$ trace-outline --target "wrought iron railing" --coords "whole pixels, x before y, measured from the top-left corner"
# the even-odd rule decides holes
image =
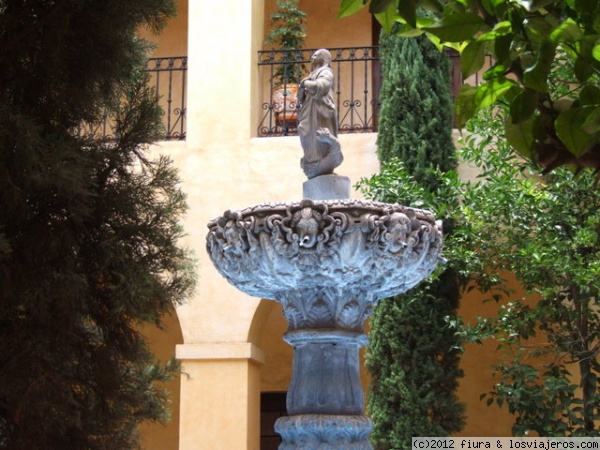
[[[154,87],[158,98],[159,104],[162,108],[164,112],[163,122],[166,132],[165,140],[185,140],[186,136],[186,100],[187,78],[187,56],[181,56],[179,57],[153,58],[149,59],[146,65],[146,69],[154,83]]]
[[[335,99],[337,107],[340,133],[376,132],[379,107],[379,92],[381,81],[378,46],[367,46],[365,47],[345,47],[329,49],[332,55],[332,66],[335,77]],[[165,132],[164,140],[186,140],[187,82],[187,56],[152,58],[147,61],[146,68],[164,114],[163,121]],[[297,112],[297,104],[284,102],[280,106],[272,99],[275,90],[274,76],[278,66],[285,63],[301,65],[305,69],[310,66],[310,57],[316,49],[301,49],[286,57],[286,51],[259,51],[259,64],[262,70],[264,98],[261,105],[262,111],[258,128],[258,136],[283,136],[296,134],[296,120],[293,113]],[[92,125],[88,123],[80,132],[91,139],[114,139],[114,118],[107,114],[102,120]],[[464,81],[460,73],[459,54],[450,52],[449,56],[452,63],[452,97],[457,94]],[[480,75],[476,74],[466,81],[477,86],[481,81]],[[487,68],[491,63],[491,58],[487,58]],[[304,70],[306,76],[309,70]]]
[[[368,47],[349,47],[329,49],[332,55],[332,66],[335,76],[335,98],[338,115],[340,133],[376,132],[379,107],[379,91],[382,84],[378,46]],[[301,106],[294,102],[287,102],[276,95],[275,77],[277,68],[285,64],[299,65],[304,68],[310,65],[310,55],[317,49],[302,49],[293,51],[259,51],[259,64],[263,69],[263,79],[268,87],[262,89],[265,94],[261,107],[263,112],[258,128],[258,136],[288,136],[297,134],[297,109]],[[465,80],[462,78],[459,53],[448,49],[448,54],[451,64],[451,98],[456,98],[464,82],[477,86],[483,82],[482,73],[493,64],[491,55],[486,55],[484,69]],[[288,89],[288,84],[285,79],[283,89],[286,94],[292,90]]]
[[[379,103],[377,96],[380,82],[378,46],[358,47],[328,48],[332,56],[332,67],[335,79],[334,96],[338,114],[338,128],[340,133],[356,133],[377,131],[376,123]],[[258,126],[258,136],[284,136],[297,134],[296,127],[297,123],[296,110],[299,105],[274,98],[276,90],[275,81],[277,68],[285,64],[300,66],[304,69],[310,65],[310,58],[315,49],[299,49],[291,53],[287,51],[259,51],[258,64],[263,70],[262,77],[264,81],[261,119]],[[284,98],[291,94],[288,81],[283,80]],[[308,75],[308,70],[303,70],[304,75]]]
[[[150,82],[156,93],[158,102],[163,111],[163,123],[165,134],[162,140],[170,141],[186,139],[187,66],[187,56],[151,58],[146,62],[146,70],[150,76]],[[92,124],[85,124],[79,132],[92,140],[109,140],[115,138],[115,119],[107,112],[99,122]]]

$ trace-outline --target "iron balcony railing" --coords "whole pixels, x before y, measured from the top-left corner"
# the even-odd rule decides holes
[[[382,80],[379,59],[379,47],[375,46],[330,48],[335,79],[334,92],[338,115],[340,133],[353,133],[376,132],[379,107],[379,92]],[[275,92],[274,76],[278,67],[285,63],[301,66],[307,76],[310,65],[310,57],[316,49],[300,49],[292,52],[278,51],[260,51],[258,64],[262,71],[262,85],[263,97],[257,136],[279,136],[296,135],[296,120],[293,113],[297,112],[297,104],[272,100]],[[146,66],[159,103],[164,113],[163,122],[165,133],[163,140],[186,140],[187,82],[187,56],[172,57],[152,58],[148,60]],[[79,132],[92,140],[114,138],[114,118],[107,114],[102,120],[94,124],[86,124]],[[462,79],[458,52],[449,52],[452,68],[451,77],[451,92],[453,97],[457,94],[464,81],[477,86],[482,80],[478,73],[467,80]],[[484,69],[492,65],[491,57],[487,57]],[[288,88],[284,80],[284,92]]]
[[[382,82],[378,45],[365,47],[346,47],[329,49],[332,55],[332,66],[335,77],[335,100],[338,113],[339,133],[377,132],[377,121],[380,104],[379,95]],[[297,109],[301,106],[294,101],[289,102],[285,97],[294,91],[288,87],[293,85],[284,79],[283,87],[283,97],[276,95],[277,70],[285,64],[302,67],[304,75],[309,74],[306,68],[310,67],[310,57],[316,49],[301,49],[292,51],[259,51],[259,65],[263,70],[263,100],[261,106],[261,118],[258,128],[258,137],[297,135]],[[486,61],[483,70],[464,80],[460,68],[460,55],[456,51],[448,50],[451,66],[451,98],[455,98],[465,82],[476,86],[483,82],[481,74],[494,63],[490,55],[486,55]]]
[[[334,94],[339,123],[338,128],[340,133],[356,133],[377,131],[376,123],[379,103],[377,96],[380,84],[378,46],[368,46],[366,47],[352,47],[328,48],[332,56],[332,68],[334,72]],[[287,65],[302,67],[303,76],[308,75],[311,55],[316,49],[299,49],[291,52],[271,50],[258,52],[258,66],[262,68],[263,94],[261,119],[258,126],[258,137],[296,135],[297,118],[295,113],[299,105],[287,98],[293,92],[289,88],[292,84],[285,79],[282,86],[275,86],[277,68]],[[283,87],[283,94],[276,98],[277,87]]]
[[[165,134],[162,140],[170,141],[186,139],[187,56],[179,56],[175,57],[151,58],[147,61],[145,70],[150,74],[150,82],[156,93],[158,102],[163,111],[163,123]],[[92,140],[110,140],[115,138],[115,118],[106,113],[100,122],[84,125],[80,131],[81,134]]]

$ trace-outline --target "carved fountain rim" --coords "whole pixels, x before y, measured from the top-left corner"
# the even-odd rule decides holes
[[[236,210],[228,210],[224,212],[222,216],[217,217],[209,221],[207,225],[209,229],[214,227],[224,217],[236,212],[242,218],[250,215],[271,214],[279,210],[284,211],[322,205],[326,206],[330,212],[342,210],[348,213],[354,212],[358,215],[367,211],[372,211],[382,215],[400,212],[408,215],[409,217],[414,214],[413,218],[431,223],[440,226],[440,221],[435,219],[435,217],[431,211],[417,208],[404,206],[397,203],[389,203],[359,199],[314,200],[305,199],[298,201],[266,202]]]

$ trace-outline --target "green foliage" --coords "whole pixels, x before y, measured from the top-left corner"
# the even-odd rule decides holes
[[[437,45],[446,45],[461,52],[461,67],[465,78],[483,69],[485,54],[492,54],[495,63],[482,75],[486,82],[478,87],[465,85],[456,100],[456,108],[459,125],[463,125],[480,110],[501,103],[509,105],[509,113],[505,119],[506,137],[519,154],[540,164],[549,172],[562,165],[573,165],[577,168],[600,168],[600,91],[597,86],[600,72],[600,26],[600,2],[596,0],[544,0],[540,1],[478,0],[467,2],[460,0],[342,0],[340,8],[340,16],[355,13],[366,3],[387,32],[407,36],[425,35]],[[551,83],[557,69],[556,60],[561,60],[569,75],[560,81],[572,92],[571,100],[565,101],[561,93],[552,88]],[[431,19],[432,12],[437,19]]]
[[[460,277],[484,292],[487,299],[499,302],[497,316],[479,319],[475,326],[463,328],[458,334],[467,341],[478,342],[492,338],[498,343],[498,361],[496,368],[499,380],[490,393],[484,395],[489,405],[495,403],[515,415],[513,434],[522,435],[533,432],[546,436],[599,435],[595,421],[600,404],[598,338],[600,331],[597,300],[600,296],[600,199],[591,174],[574,175],[564,168],[543,177],[535,174],[535,168],[525,160],[516,157],[503,135],[506,111],[498,110],[478,115],[467,124],[468,130],[459,153],[462,160],[479,171],[479,179],[462,183],[455,172],[440,173],[442,188],[432,195],[418,185],[397,161],[385,165],[380,174],[362,183],[370,195],[380,198],[397,191],[399,201],[424,207],[452,222],[453,233],[445,235],[445,258]],[[529,295],[527,301],[508,288],[502,275],[513,274]],[[460,331],[460,323],[449,314],[448,326]]]
[[[371,439],[377,449],[398,449],[409,448],[412,435],[446,436],[461,429],[463,425],[463,408],[454,396],[462,371],[458,367],[460,349],[455,346],[455,329],[449,326],[445,318],[454,315],[459,300],[453,287],[452,273],[444,272],[436,279],[410,293],[380,301],[372,320],[372,328],[366,363],[373,380],[369,400],[369,412],[374,422],[374,430]]]
[[[277,10],[269,16],[269,21],[271,28],[265,40],[265,44],[270,45],[277,50],[284,50],[282,57],[285,63],[277,66],[273,78],[275,85],[285,85],[291,83],[299,83],[302,77],[302,73],[305,65],[296,61],[302,61],[302,55],[298,50],[302,49],[304,45],[305,34],[306,13],[298,8],[298,0],[277,0]]]
[[[596,412],[600,406],[600,392],[597,379],[600,368],[597,341],[600,331],[597,300],[600,293],[600,196],[593,187],[595,181],[589,173],[575,177],[569,170],[561,169],[544,178],[534,176],[533,168],[524,162],[513,159],[509,145],[503,137],[503,112],[499,111],[490,117],[473,119],[467,126],[473,134],[466,138],[463,154],[467,162],[482,169],[481,181],[464,185],[463,213],[465,233],[472,237],[472,246],[480,249],[480,259],[489,272],[513,274],[534,300],[526,301],[507,291],[502,297],[497,317],[481,319],[475,327],[464,332],[466,338],[477,341],[491,336],[496,339],[505,358],[496,366],[501,379],[488,398],[488,403],[506,404],[510,412],[517,416],[512,433],[523,435],[532,430],[544,436],[597,435]]]
[[[179,221],[186,208],[176,171],[168,158],[149,159],[146,145],[161,136],[160,111],[143,70],[149,44],[134,34],[144,24],[157,31],[174,11],[173,3],[164,0],[104,2],[39,2],[4,1],[0,9],[2,61],[0,103],[0,306],[0,448],[23,450],[84,449],[129,449],[139,447],[136,429],[142,421],[164,421],[168,418],[167,396],[161,384],[177,374],[177,364],[156,362],[138,328],[144,324],[160,324],[163,316],[188,296],[193,284],[189,254],[177,244],[183,233]],[[105,109],[117,116],[116,140],[90,142],[77,133],[82,122],[99,122]]]
[[[452,126],[452,110],[450,94],[449,59],[426,39],[412,40],[389,36],[382,32],[380,43],[380,50],[383,84],[380,96],[382,100],[377,144],[380,161],[387,161],[394,156],[400,158],[409,172],[417,181],[431,189],[435,189],[437,177],[429,168],[436,167],[443,171],[451,170],[457,167],[451,132]]]
[[[374,311],[366,364],[373,376],[368,408],[375,424],[371,439],[377,449],[391,449],[410,448],[412,436],[445,436],[463,428],[463,407],[456,398],[457,379],[463,375],[458,366],[460,352],[456,344],[456,330],[447,323],[446,316],[454,316],[459,300],[458,286],[460,275],[453,267],[438,271],[436,278],[423,283],[409,293],[381,301]],[[451,136],[451,103],[449,97],[449,66],[447,58],[427,41],[418,42],[401,38],[382,36],[381,56],[384,80],[378,139],[378,153],[384,167],[382,173],[361,184],[367,196],[381,201],[396,202],[415,207],[436,207],[439,218],[446,217],[457,205],[452,182],[442,178],[442,173],[456,166],[455,151]],[[447,233],[452,226],[449,218]]]
[[[448,326],[443,317],[453,314],[458,299],[451,290],[441,301],[438,296],[440,289],[431,285],[426,289],[419,289],[416,293],[382,300],[377,306],[377,311],[372,320],[372,331],[368,351],[367,366],[373,378],[372,388],[369,398],[369,412],[376,426],[371,439],[377,449],[399,449],[410,448],[411,437],[416,435],[445,436],[462,428],[462,409],[451,394],[457,389],[457,378],[462,377],[462,371],[458,368],[459,350],[448,345],[457,331]],[[386,362],[380,361],[381,355],[385,355]]]

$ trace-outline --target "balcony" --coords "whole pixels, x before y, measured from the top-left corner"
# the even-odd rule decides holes
[[[154,89],[160,106],[163,112],[163,125],[165,133],[162,140],[167,141],[186,140],[186,99],[187,77],[187,56],[174,57],[152,58],[147,61],[145,70],[149,73],[151,85]],[[114,140],[115,120],[110,114],[105,113],[101,121],[93,124],[86,124],[79,130],[80,134],[91,140]]]
[[[378,47],[370,46],[367,47],[347,47],[330,49],[335,80],[334,95],[338,113],[338,130],[339,134],[354,133],[376,132],[379,107],[379,92],[382,83]],[[300,49],[293,51],[260,51],[258,65],[262,69],[263,88],[263,101],[261,107],[261,119],[256,134],[261,137],[297,135],[296,109],[300,106],[286,100],[285,95],[290,90],[285,82],[283,88],[284,98],[274,96],[276,89],[274,81],[277,68],[283,65],[302,66],[304,76],[308,75],[306,68],[310,67],[310,57],[316,49]],[[456,51],[448,50],[451,66],[451,98],[455,98],[464,83],[478,85],[482,82],[481,73],[492,65],[491,55],[486,57],[486,63],[481,72],[463,80],[460,68],[460,56]]]
[[[377,45],[364,47],[346,47],[329,49],[332,55],[332,67],[335,78],[334,96],[338,113],[338,130],[339,134],[376,132],[379,107],[379,93],[381,82],[379,55]],[[275,88],[273,81],[277,66],[288,64],[302,66],[307,76],[310,65],[310,57],[316,49],[298,49],[290,57],[290,52],[278,51],[259,51],[258,65],[261,71],[263,99],[260,106],[260,117],[257,133],[258,137],[285,136],[297,135],[295,114],[298,105],[288,103],[273,99]],[[187,56],[172,57],[152,58],[147,61],[146,68],[159,103],[163,111],[164,141],[186,140],[187,76]],[[100,122],[83,126],[79,133],[93,140],[109,140],[114,138],[114,118],[106,114]],[[451,96],[455,97],[464,82],[479,86],[481,79],[479,73],[466,80],[462,79],[458,52],[450,52],[451,68]],[[486,60],[486,68],[493,64],[489,56]],[[284,92],[289,87],[284,84]]]

